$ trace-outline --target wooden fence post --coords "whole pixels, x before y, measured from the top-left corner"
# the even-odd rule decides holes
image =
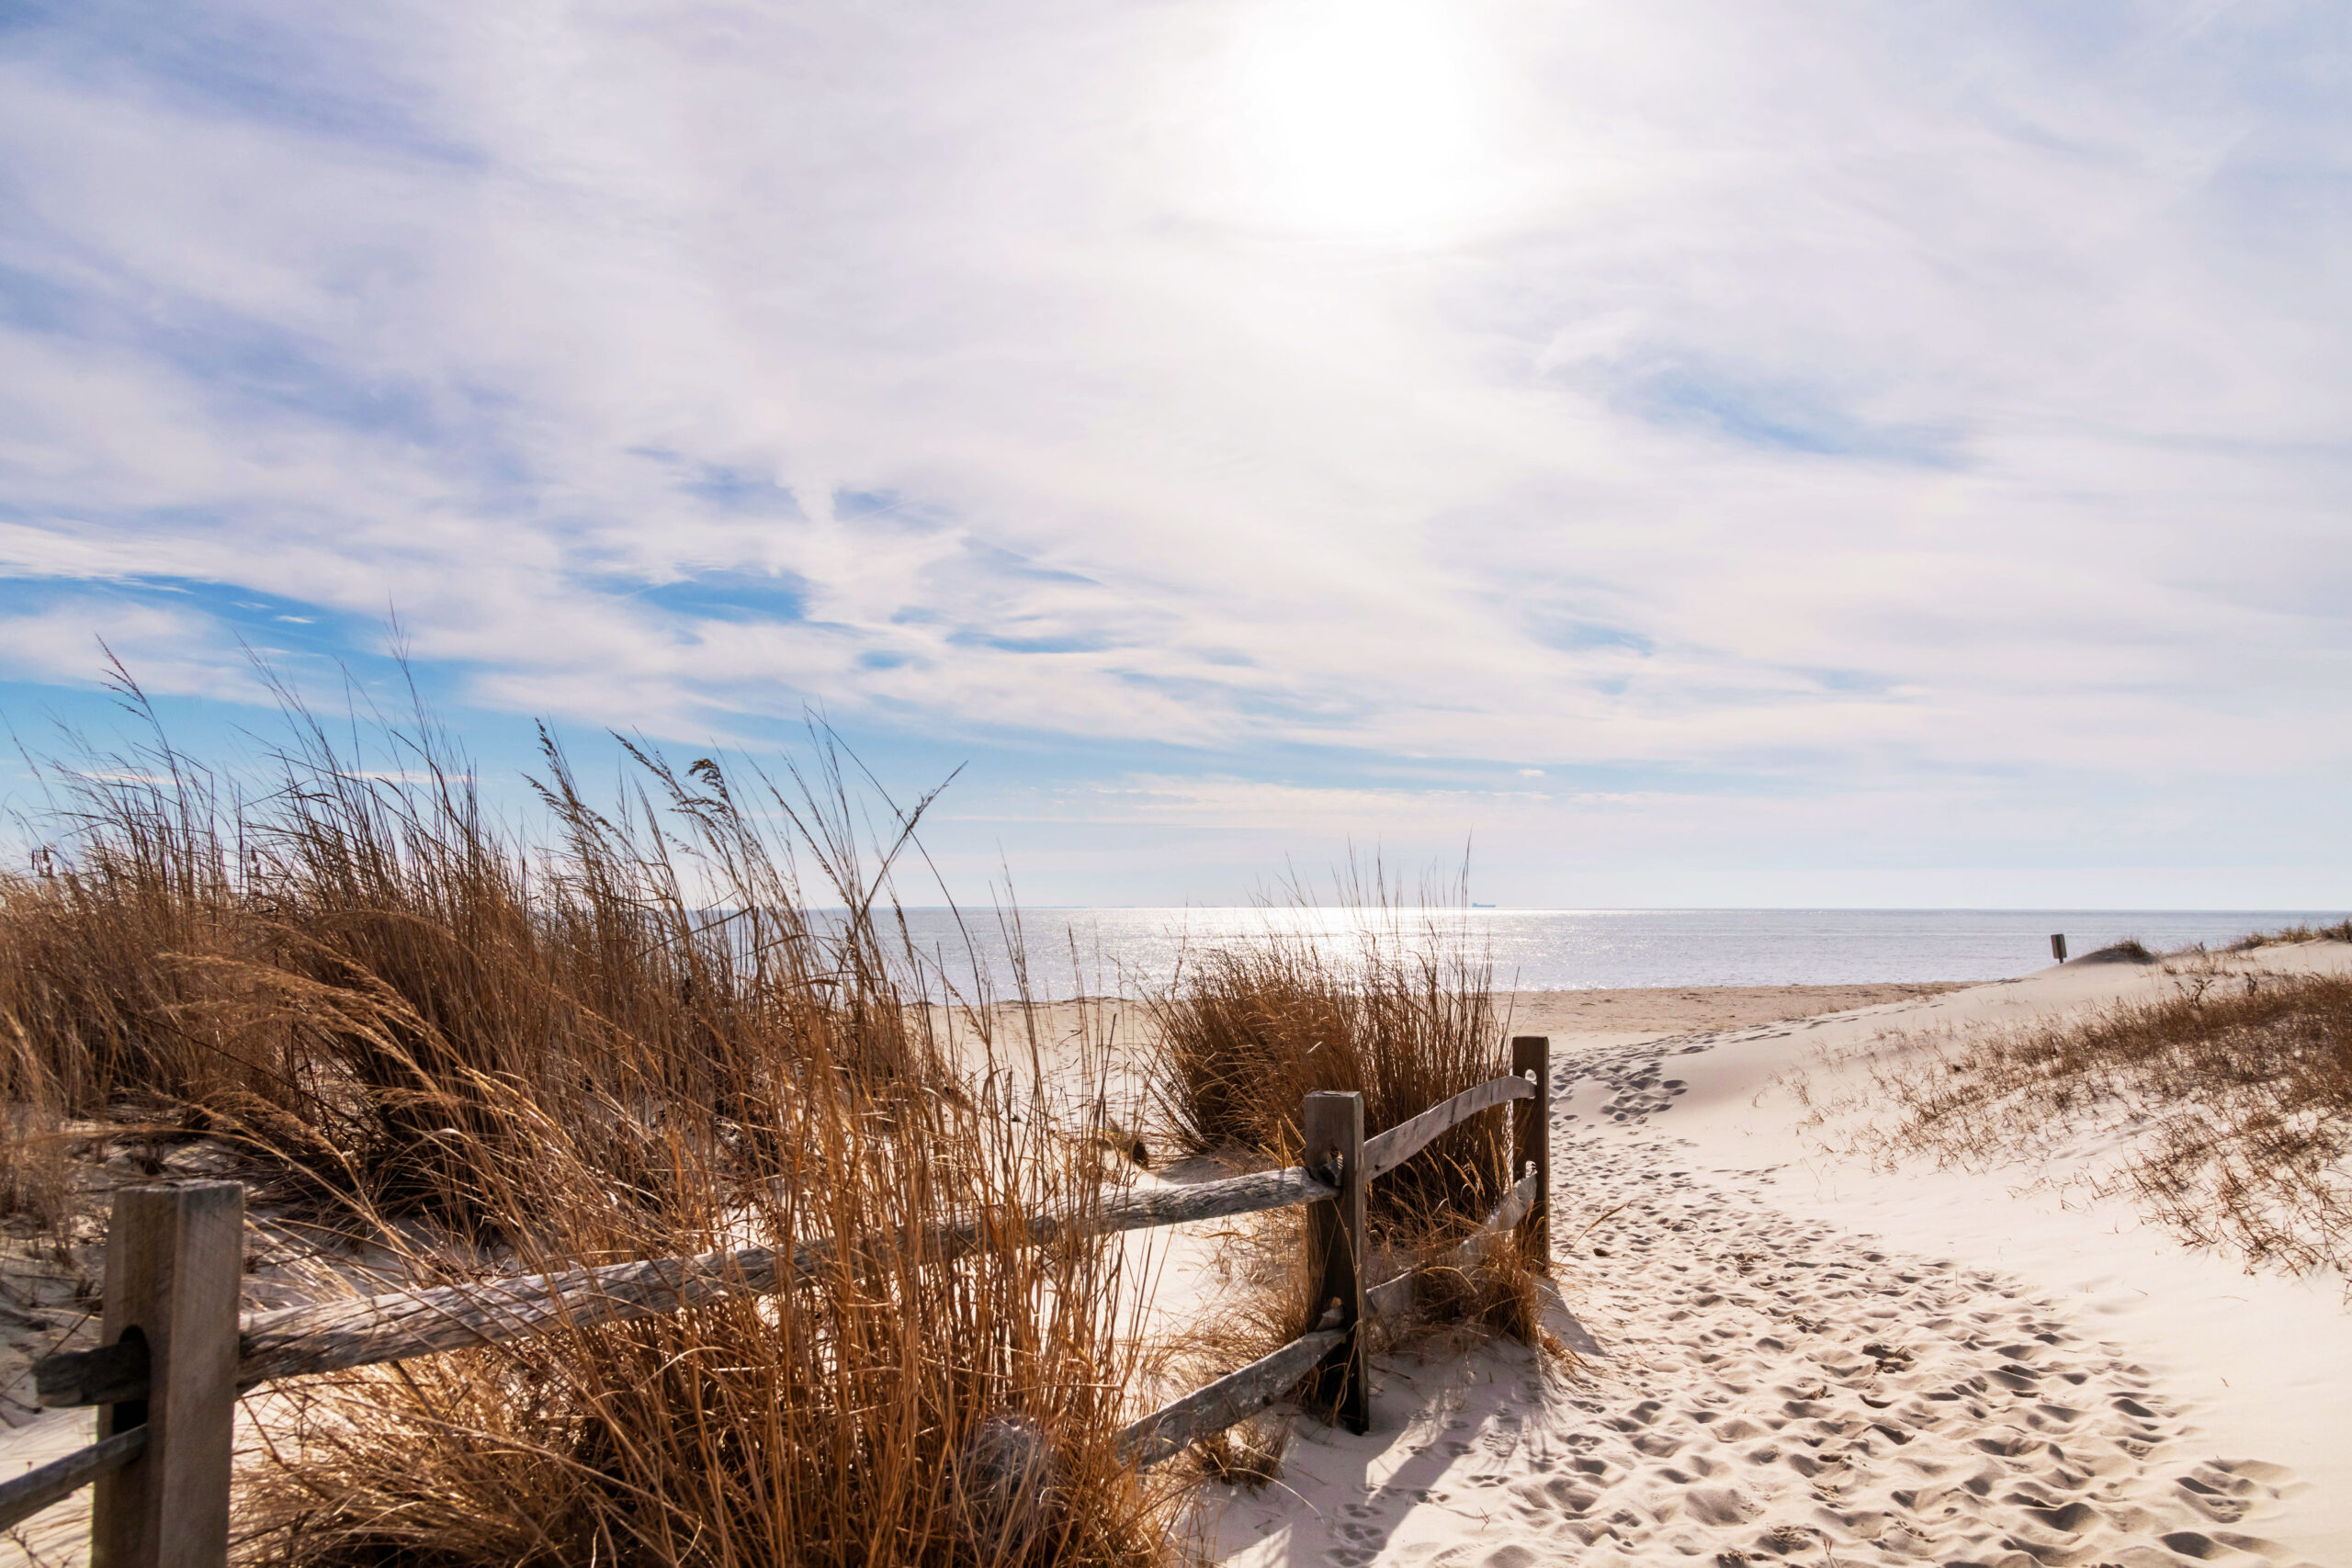
[[[1310,1171],[1329,1172],[1336,1163],[1338,1198],[1308,1205],[1307,1223],[1310,1274],[1319,1281],[1315,1299],[1318,1314],[1336,1303],[1339,1314],[1335,1324],[1347,1337],[1317,1364],[1312,1397],[1351,1432],[1362,1434],[1369,1428],[1367,1352],[1363,1326],[1365,1311],[1363,1269],[1366,1261],[1366,1190],[1363,1095],[1357,1092],[1317,1091],[1306,1095],[1303,1108],[1304,1163]]]
[[[1513,1102],[1512,1180],[1520,1179],[1532,1161],[1539,1179],[1536,1199],[1516,1230],[1524,1255],[1538,1271],[1548,1273],[1551,1267],[1549,1220],[1551,1092],[1548,1036],[1521,1036],[1511,1040],[1511,1072],[1523,1077],[1532,1068],[1535,1075],[1536,1095],[1532,1099]]]
[[[243,1190],[232,1180],[119,1189],[115,1194],[107,1244],[103,1330],[109,1344],[131,1336],[144,1338],[150,1376],[145,1399],[100,1406],[99,1438],[144,1425],[149,1436],[140,1458],[96,1482],[92,1512],[92,1568],[226,1568],[243,1257]]]

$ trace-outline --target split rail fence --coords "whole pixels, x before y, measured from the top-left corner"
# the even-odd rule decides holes
[[[238,1314],[243,1224],[243,1187],[231,1180],[119,1190],[108,1228],[102,1346],[48,1357],[34,1369],[43,1407],[97,1406],[96,1443],[0,1485],[0,1529],[93,1485],[92,1568],[222,1568],[227,1559],[234,1415],[239,1395],[264,1383],[516,1340],[555,1325],[589,1325],[670,1314],[731,1295],[776,1293],[813,1276],[829,1256],[826,1242],[618,1264]],[[1511,1071],[1367,1139],[1361,1094],[1320,1091],[1305,1097],[1301,1166],[1199,1185],[1131,1192],[1081,1213],[1031,1215],[1027,1240],[1040,1244],[1069,1232],[1116,1233],[1307,1204],[1309,1261],[1328,1308],[1310,1333],[1141,1418],[1120,1433],[1120,1449],[1137,1466],[1150,1466],[1305,1388],[1307,1401],[1359,1434],[1369,1425],[1365,1320],[1408,1306],[1417,1274],[1365,1284],[1367,1189],[1450,1129],[1491,1108],[1513,1105],[1510,1190],[1456,1258],[1514,1235],[1538,1269],[1549,1269],[1549,1039],[1529,1035],[1511,1040]],[[945,1226],[931,1240],[949,1258],[978,1245],[983,1229],[976,1219]]]

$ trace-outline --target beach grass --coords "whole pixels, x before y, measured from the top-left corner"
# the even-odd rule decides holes
[[[1300,1111],[1308,1092],[1350,1089],[1363,1095],[1365,1132],[1372,1136],[1510,1070],[1489,963],[1454,923],[1439,921],[1396,896],[1376,871],[1343,873],[1344,906],[1362,912],[1351,930],[1313,935],[1278,922],[1248,944],[1190,951],[1171,980],[1148,998],[1154,1027],[1153,1082],[1170,1140],[1180,1151],[1249,1164],[1295,1165],[1304,1150]],[[1510,1186],[1508,1113],[1492,1111],[1460,1123],[1370,1187],[1366,1218],[1375,1276],[1420,1269],[1412,1314],[1379,1327],[1378,1343],[1393,1346],[1437,1328],[1490,1329],[1538,1345],[1536,1276],[1511,1243],[1485,1249],[1468,1262],[1452,1256]],[[1272,1281],[1271,1305],[1250,1320],[1252,1348],[1267,1350],[1309,1325],[1321,1307],[1276,1268],[1258,1267],[1252,1277]],[[1260,1242],[1278,1259],[1298,1252],[1292,1226],[1266,1224]]]
[[[1355,1090],[1363,1095],[1366,1134],[1371,1136],[1510,1070],[1487,964],[1453,931],[1414,926],[1410,910],[1374,904],[1357,930],[1334,938],[1273,931],[1249,944],[1188,953],[1171,982],[1149,998],[1156,1036],[1155,1084],[1174,1145],[1188,1153],[1296,1163],[1303,1143],[1299,1119],[1305,1095],[1321,1090]],[[1508,1187],[1508,1132],[1499,1115],[1459,1125],[1372,1187],[1367,1208],[1374,1229],[1418,1225],[1432,1212],[1485,1213]]]
[[[1121,1464],[1112,1446],[1145,1355],[1125,1320],[1141,1297],[1125,1252],[1104,1240],[1022,1246],[1019,1226],[989,1224],[951,1269],[922,1239],[944,1222],[1095,1202],[1101,1163],[1035,1084],[1020,1117],[988,1114],[950,1060],[992,1062],[989,1006],[926,1006],[956,987],[899,927],[888,874],[922,814],[878,802],[878,840],[853,805],[854,764],[828,748],[781,778],[631,749],[627,786],[594,802],[544,735],[537,783],[549,830],[530,842],[492,820],[467,765],[424,716],[377,729],[368,766],[292,702],[269,788],[237,790],[158,738],[130,756],[76,757],[59,771],[60,829],[38,872],[0,884],[0,1095],[22,1112],[164,1147],[198,1139],[232,1150],[278,1219],[313,1237],[305,1292],[313,1296],[825,1238],[825,1264],[801,1287],[622,1325],[571,1325],[507,1346],[295,1382],[248,1403],[262,1448],[240,1471],[241,1558],[285,1565],[751,1564],[1159,1564],[1181,1551],[1171,1494]],[[13,1138],[0,1189],[17,1205],[44,1201],[40,1140]]]
[[[2307,923],[2296,923],[2270,931],[2253,931],[2232,946],[2233,951],[2250,951],[2271,945],[2300,944],[2322,941],[2352,942],[2352,917],[2331,926],[2312,926]]]
[[[2352,1265],[2352,1197],[2339,1162],[2352,1147],[2352,976],[2236,972],[2208,964],[2183,969],[2172,995],[1975,1038],[1879,1073],[1877,1086],[1897,1112],[1876,1140],[1882,1154],[1919,1151],[1977,1163],[2050,1148],[2076,1133],[2125,1120],[2134,1127],[2129,1156],[2104,1187],[2125,1193],[2193,1245],[2216,1247],[2298,1273]]]

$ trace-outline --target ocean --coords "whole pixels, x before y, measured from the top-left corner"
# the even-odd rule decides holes
[[[2159,952],[2232,942],[2253,931],[2342,920],[2346,911],[1620,909],[1559,910],[1470,908],[1410,913],[1407,932],[1436,931],[1491,957],[1498,987],[1526,989],[1994,980],[2024,975],[2051,964],[2050,935],[2064,932],[2075,958],[2118,941],[2132,938]],[[1134,994],[1167,980],[1187,950],[1250,943],[1274,933],[1326,939],[1341,953],[1374,912],[1347,908],[1044,908],[1021,911],[1021,936],[1034,995]],[[977,954],[1000,996],[1012,989],[1013,943],[990,912],[908,909],[909,931],[926,951],[944,953],[951,975],[968,974]]]

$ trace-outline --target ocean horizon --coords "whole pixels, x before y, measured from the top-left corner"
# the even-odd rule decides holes
[[[1408,942],[1457,943],[1491,961],[1498,988],[1570,989],[1697,986],[1824,985],[1906,981],[1982,982],[2011,978],[2051,965],[2050,936],[2064,933],[2075,959],[2118,942],[2136,941],[2159,953],[2225,945],[2257,931],[2339,922],[2345,910],[1893,909],[1539,909],[1474,907],[1396,910],[1336,907],[1035,908],[1018,911],[1019,941],[1033,995],[1132,994],[1166,983],[1188,954],[1283,938],[1349,942],[1368,920],[1400,920]],[[1000,996],[1013,989],[1015,942],[995,910],[905,908],[908,934],[926,952],[942,955],[951,978],[980,969]]]

